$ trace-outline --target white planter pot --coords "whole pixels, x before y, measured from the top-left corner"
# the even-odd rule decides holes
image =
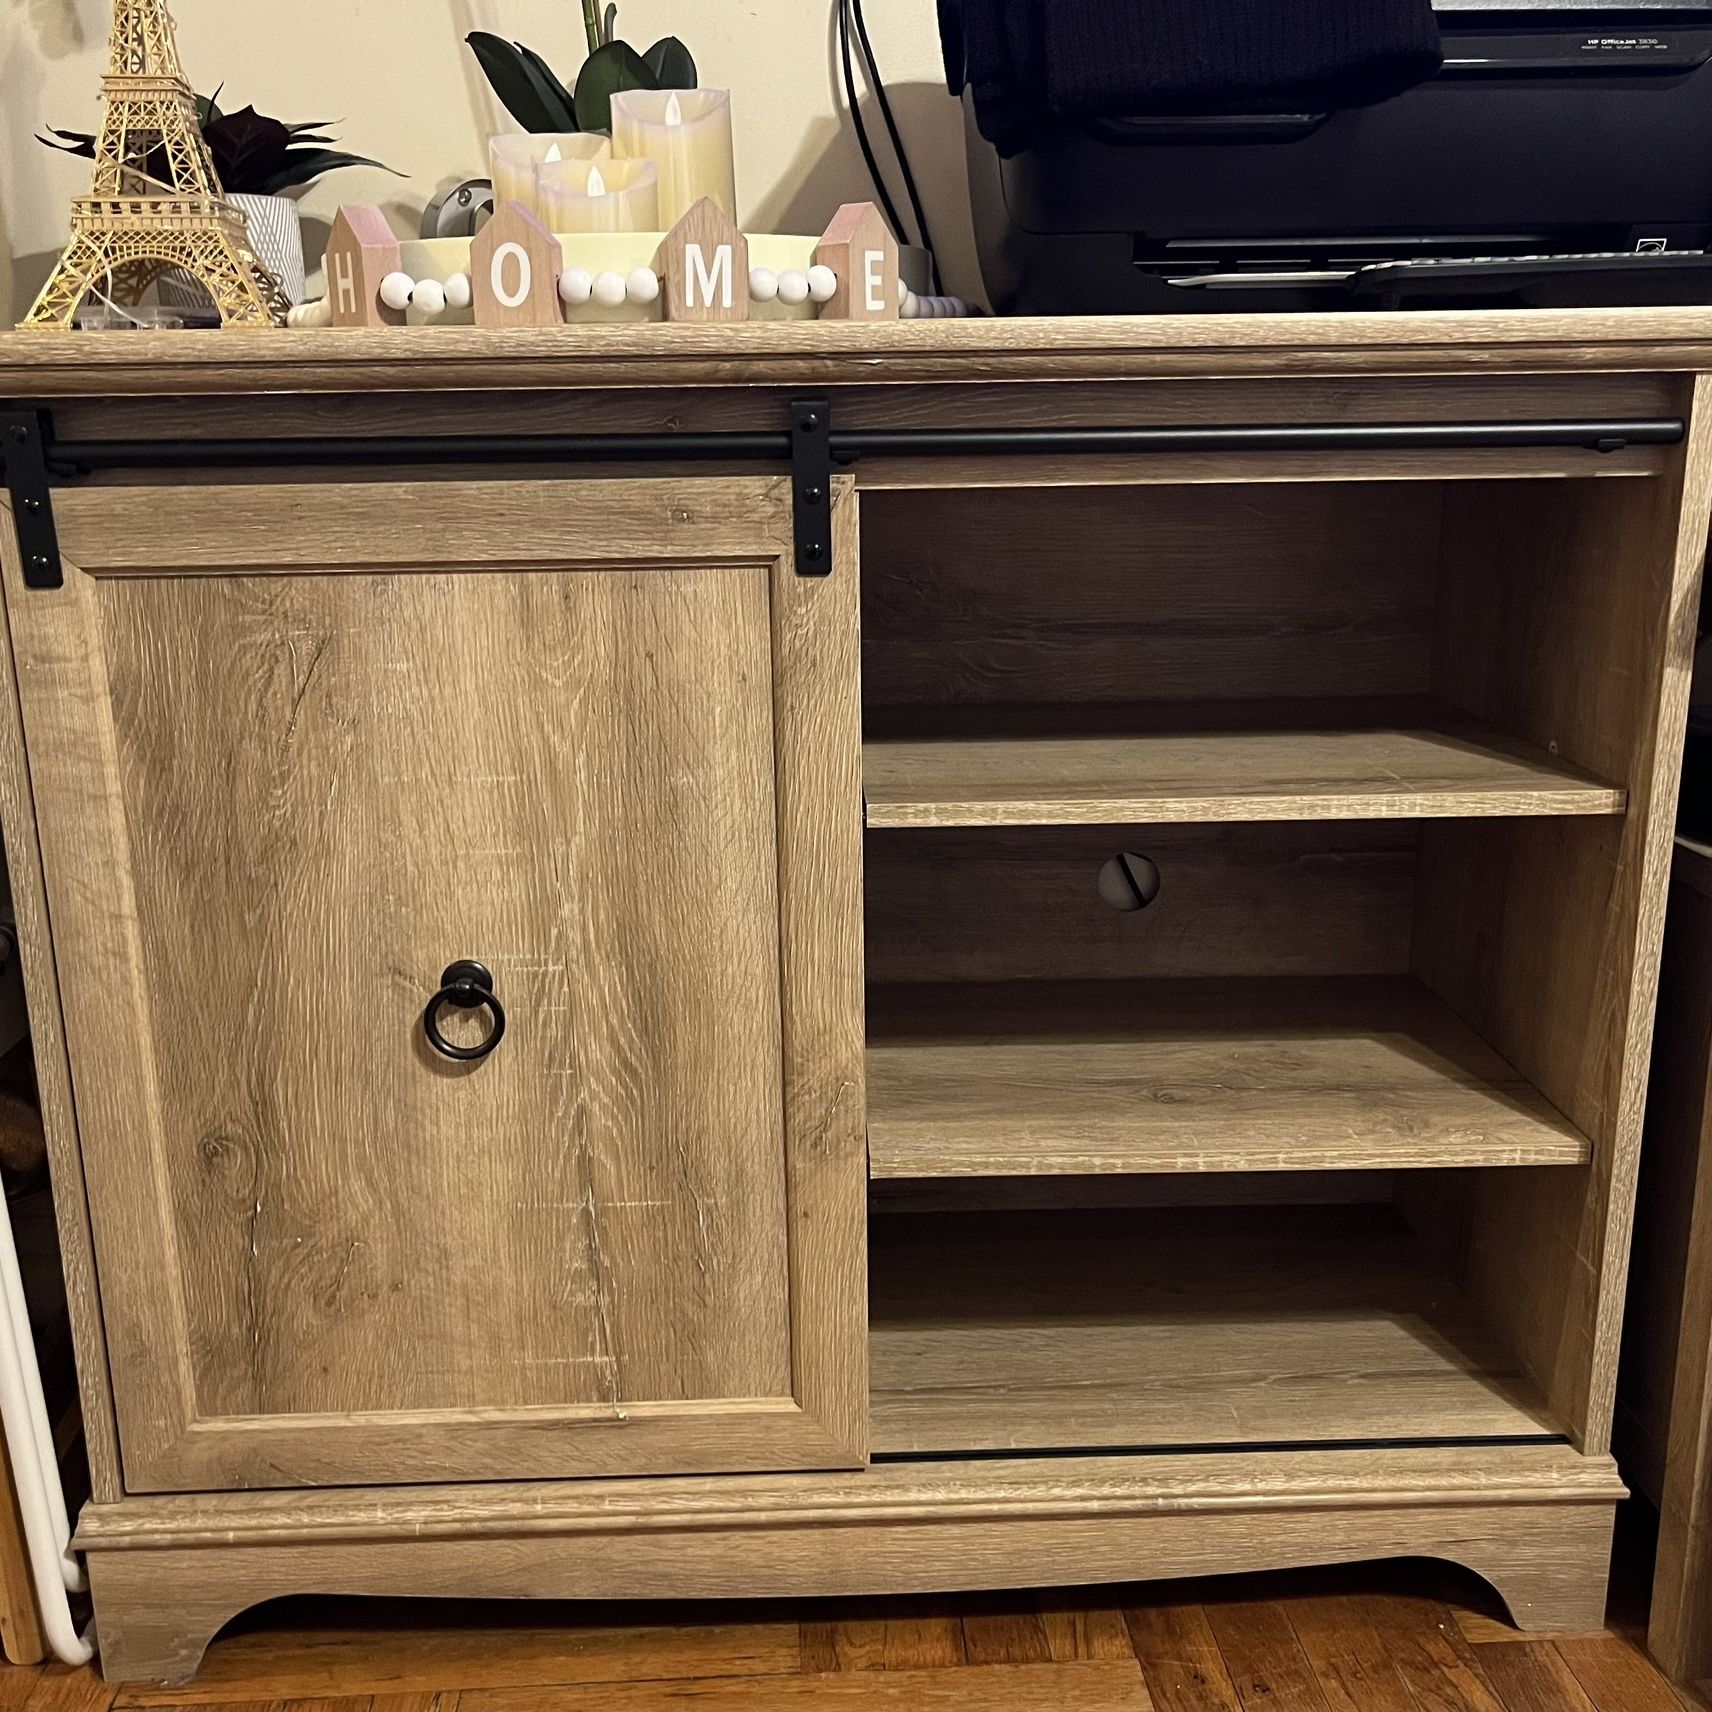
[[[285,197],[248,194],[231,194],[228,199],[246,215],[254,252],[280,283],[290,303],[295,305],[304,301],[306,288],[306,274],[299,209],[296,202]]]
[[[273,273],[292,305],[303,302],[306,291],[306,275],[299,210],[295,202],[285,197],[230,192],[227,199],[246,216],[251,246],[259,260]],[[194,312],[211,308],[202,289],[180,270],[163,275],[157,288],[162,307]]]

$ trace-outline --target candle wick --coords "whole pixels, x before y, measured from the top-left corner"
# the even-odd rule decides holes
[[[591,167],[587,182],[587,193],[590,198],[603,197],[608,193],[606,183],[598,167]]]
[[[665,108],[664,121],[667,125],[678,126],[683,123],[683,115],[682,108],[678,94],[674,91],[670,96]]]
[[[553,143],[544,157],[544,163],[560,162],[564,159],[559,143]]]

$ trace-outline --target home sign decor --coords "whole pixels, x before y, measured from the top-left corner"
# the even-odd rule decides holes
[[[802,319],[886,320],[930,312],[900,282],[898,243],[873,204],[845,204],[821,237],[744,233],[710,197],[696,202],[668,232],[552,231],[523,201],[506,201],[474,239],[401,240],[376,207],[343,208],[332,228],[326,258],[327,299],[291,311],[293,327],[397,327],[443,323],[505,328],[629,322],[726,322]]]

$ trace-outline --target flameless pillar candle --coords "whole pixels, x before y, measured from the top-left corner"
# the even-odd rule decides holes
[[[659,214],[662,228],[669,229],[702,197],[709,197],[735,222],[737,218],[730,91],[706,90],[624,91],[612,96],[612,145],[617,156],[654,161],[659,173]]]
[[[609,159],[590,162],[568,161],[542,164],[537,177],[541,218],[554,235],[584,232],[653,232],[659,230],[658,173],[652,161]]]
[[[584,133],[558,134],[506,134],[490,139],[490,163],[496,207],[515,200],[541,217],[537,180],[538,170],[544,165],[555,165],[561,162],[590,162],[611,158],[611,141],[603,136]]]

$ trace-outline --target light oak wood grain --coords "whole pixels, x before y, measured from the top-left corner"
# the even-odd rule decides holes
[[[91,1553],[106,1670],[116,1680],[185,1678],[213,1630],[246,1603],[308,1589],[424,1595],[629,1598],[817,1595],[996,1587],[1022,1580],[1085,1583],[1419,1553],[1464,1561],[1498,1586],[1523,1625],[1578,1627],[1603,1603],[1612,1506],[1623,1490],[1608,1459],[1586,1459],[1558,1445],[1453,1450],[1004,1461],[878,1466],[867,1474],[567,1483],[130,1499],[85,1513],[79,1539]]]
[[[863,500],[865,701],[870,708],[1147,703],[1413,695],[1428,691],[1442,489],[1433,484],[1393,487],[1349,484],[1241,486],[1226,491],[1174,488],[867,494]]]
[[[1581,373],[1308,379],[1170,379],[1081,381],[1052,385],[946,381],[918,384],[843,376],[837,385],[837,419],[843,426],[899,428],[993,426],[1214,426],[1250,424],[1562,420],[1577,417],[1624,419],[1678,416],[1687,408],[1687,389],[1681,375],[1585,371]],[[247,438],[261,432],[285,436],[564,432],[568,411],[588,431],[651,432],[780,427],[788,420],[788,398],[772,388],[655,386],[466,388],[436,393],[429,411],[412,392],[353,391],[330,397],[310,392],[206,394],[175,401],[174,431],[192,438]],[[104,388],[96,397],[63,396],[54,402],[55,424],[64,439],[151,439],[160,436],[160,407],[150,398],[119,396]]]
[[[872,1227],[872,1445],[875,1456],[1011,1451],[1547,1436],[1558,1431],[1517,1362],[1479,1325],[1450,1284],[1423,1269],[1396,1215],[1372,1208],[1231,1208],[1097,1214],[895,1215]]]
[[[1468,1248],[1470,1291],[1537,1376],[1554,1411],[1589,1450],[1609,1444],[1674,816],[1712,485],[1712,389],[1697,381],[1690,437],[1669,480],[1616,492],[1613,484],[1587,484],[1555,501],[1517,493],[1502,507],[1487,489],[1465,489],[1445,511],[1445,551],[1434,691],[1463,709],[1627,789],[1630,809],[1624,819],[1437,823],[1425,833],[1414,959],[1416,971],[1591,1139],[1594,1159],[1585,1170],[1475,1180]]]
[[[1662,1510],[1665,1504],[1673,1401],[1694,1227],[1696,1190],[1709,1111],[1709,1076],[1712,1072],[1712,984],[1705,975],[1712,958],[1712,852],[1678,836],[1673,862],[1637,1197],[1629,1291],[1632,1306],[1625,1316],[1613,1446],[1634,1485]],[[1662,1557],[1652,1612],[1661,1619],[1667,1604]],[[1671,1519],[1661,1516],[1661,1532],[1672,1532]]]
[[[1537,374],[1554,371],[1694,372],[1712,366],[1712,339],[1703,312],[1689,308],[1024,319],[879,323],[751,323],[739,326],[505,330],[446,328],[224,333],[217,351],[191,333],[141,333],[124,345],[28,333],[0,335],[0,389],[17,396],[289,390],[444,389],[466,386],[827,384],[881,366],[892,381],[1113,378],[1182,375]]]
[[[68,584],[40,601],[8,582],[12,635],[26,668],[31,769],[59,935],[84,1154],[107,1258],[106,1325],[134,1353],[115,1382],[132,1488],[480,1476],[496,1464],[540,1474],[854,1464],[863,1456],[862,1115],[854,539],[844,524],[844,577],[798,580],[779,544],[789,525],[778,483],[748,481],[682,504],[662,485],[465,491],[435,525],[400,493],[319,489],[314,521],[290,522],[303,499],[281,488],[277,523],[209,488],[182,496],[171,541],[144,522],[156,505],[67,508]],[[419,1017],[447,962],[468,955],[490,962],[512,1022],[494,1058],[458,1072],[427,1051]],[[330,574],[351,541],[389,578]]]
[[[4,838],[6,875],[16,924],[40,1107],[47,1144],[69,1318],[72,1328],[82,1418],[92,1494],[96,1501],[113,1501],[121,1491],[120,1459],[105,1329],[102,1320],[94,1245],[65,1038],[57,958],[52,937],[33,796],[27,766],[13,650],[9,631],[0,641],[0,832]],[[0,586],[22,574],[9,498],[0,494]]]
[[[1026,711],[1009,717],[1005,735],[868,742],[864,750],[864,781],[869,829],[943,827],[1288,820],[1622,814],[1626,793],[1500,736],[1418,726],[1362,725],[1358,711],[1333,724],[1310,719],[1248,728],[1193,730],[1193,715],[1182,716],[1190,730],[1126,731],[1120,716],[1107,720],[1104,734],[1058,737],[1032,731]]]
[[[1105,487],[1145,488],[1156,485],[1229,488],[1249,484],[1433,483],[1448,480],[1585,479],[1655,477],[1669,470],[1670,451],[1656,446],[1636,446],[1611,455],[1580,448],[1388,451],[1077,454],[1046,454],[1030,460],[1002,460],[987,456],[876,455],[863,458],[858,467],[859,486],[866,492],[942,490],[1045,493],[1057,489],[1089,491]]]
[[[859,1472],[465,1484],[136,1496],[82,1510],[75,1537],[78,1549],[115,1554],[226,1545],[244,1549],[280,1544],[375,1544],[400,1540],[632,1536],[702,1530],[792,1528],[834,1523],[842,1516],[890,1522],[991,1518],[1003,1514],[1037,1518],[1161,1512],[1180,1507],[1345,1511],[1445,1504],[1474,1507],[1534,1505],[1604,1508],[1628,1495],[1611,1458],[1588,1458],[1555,1443],[1482,1448],[1330,1450],[1269,1453],[986,1459],[968,1462],[886,1462]]]
[[[868,1064],[870,1173],[878,1179],[1155,1172],[1288,1171],[1578,1164],[1588,1159],[1587,1139],[1428,991],[1407,980],[1013,984],[1001,987],[903,987],[870,993]]]
[[[1329,793],[1323,766],[1291,803],[1437,801],[1459,817],[1148,828],[1109,824],[1162,799],[1119,796],[1104,825],[876,831],[867,838],[870,971],[887,982],[1407,974],[1427,983],[1444,1011],[1375,1040],[1355,1034],[1362,1089],[1430,1087],[1441,1143],[1484,1150],[1507,1103],[1589,1163],[1471,1173],[1388,1173],[1419,1248],[1377,1207],[1142,1209],[1101,1221],[976,1219],[1005,1245],[881,1238],[873,1385],[995,1453],[848,1471],[865,1449],[855,578],[790,579],[788,489],[780,476],[615,480],[612,470],[109,475],[58,493],[68,589],[27,593],[6,579],[79,1123],[133,1483],[279,1488],[136,1494],[91,1507],[82,1534],[115,1676],[183,1675],[231,1612],[302,1591],[711,1598],[998,1587],[1441,1554],[1492,1578],[1519,1621],[1579,1627],[1597,1618],[1619,1490],[1604,1456],[1560,1446],[1022,1458],[1020,1446],[1320,1442],[1333,1433],[1574,1432],[1600,1451],[1638,1118],[1633,1070],[1650,1010],[1648,937],[1704,526],[1706,436],[1609,460],[1574,453],[1039,465],[1022,482],[1119,479],[1140,485],[1010,494],[885,490],[1003,472],[871,461],[861,545],[870,712],[1437,694],[1528,778],[1406,778],[1390,755]],[[22,394],[68,403],[61,433],[159,432],[157,395],[189,433],[781,426],[792,390],[826,388],[839,424],[1539,419],[1686,412],[1687,376],[1712,357],[1705,318],[1680,313],[1242,319],[940,327],[474,330],[34,345]],[[413,940],[359,1004],[322,971],[373,970],[338,921],[384,922],[391,909],[450,937],[455,906],[522,998],[505,1051],[546,1040],[559,1064],[598,1047],[616,1159],[518,1090],[511,1058],[441,1092],[494,1085],[504,1109],[460,1111],[456,1144],[376,1070],[375,1032],[442,960]],[[595,1450],[581,1408],[612,1410],[553,1370],[588,1349],[600,1289],[551,1293],[579,1266],[623,1287],[597,1329],[620,1369],[652,1377]],[[565,844],[576,860],[518,883],[565,795],[568,704],[598,666],[605,735],[587,756]],[[1425,1706],[1446,1683],[1479,1684],[1454,1651],[1400,1620],[1397,1671]],[[1102,905],[1093,881],[1107,857],[1137,846],[1160,863],[1164,890],[1137,916]],[[1469,807],[1607,791],[1606,813],[1471,816]],[[993,1612],[980,1643],[1055,1658],[1049,1626]],[[593,920],[608,956],[561,959],[540,921]],[[612,972],[669,961],[688,972],[672,1004]],[[257,982],[244,960],[257,937],[313,972]],[[205,1138],[262,1137],[224,1178],[195,1148]],[[351,1044],[308,1071],[297,1037],[326,1026]],[[854,568],[855,496],[838,489],[838,563]],[[351,755],[378,755],[370,811],[349,788]],[[658,1468],[770,1471],[703,1477],[600,1478]],[[1468,1123],[1443,1127],[1442,1094],[1473,1102]],[[495,1471],[585,1478],[482,1484]]]
[[[1418,822],[1354,822],[901,831],[870,832],[867,839],[866,932],[869,976],[876,983],[1397,974],[1408,970],[1418,878]],[[1141,911],[1117,912],[1100,895],[1100,872],[1111,859],[1129,852],[1153,861],[1162,881],[1156,899]]]

